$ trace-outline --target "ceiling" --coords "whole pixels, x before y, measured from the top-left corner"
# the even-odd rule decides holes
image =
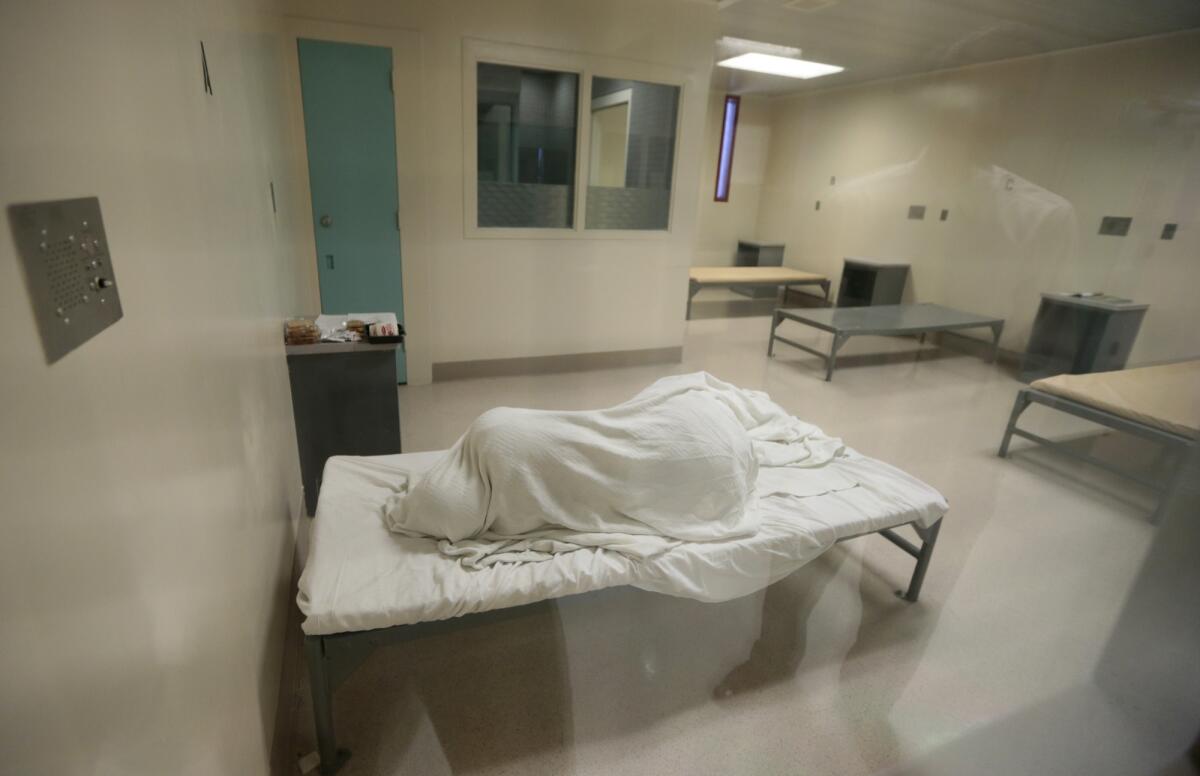
[[[716,75],[718,86],[734,93],[777,93],[810,90],[932,71],[1186,29],[1200,27],[1200,0],[718,0],[720,24],[723,35],[800,48],[804,59],[844,66],[844,72],[807,81],[719,68]]]

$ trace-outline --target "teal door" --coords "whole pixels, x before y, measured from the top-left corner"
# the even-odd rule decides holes
[[[403,294],[398,216],[397,168],[393,93],[391,89],[392,53],[390,48],[303,39],[298,41],[305,128],[322,312],[330,314],[392,312],[403,322]],[[397,348],[397,382],[406,383],[405,353]]]

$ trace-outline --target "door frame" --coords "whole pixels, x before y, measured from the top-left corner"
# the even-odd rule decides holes
[[[411,120],[413,115],[424,115],[422,34],[418,31],[395,27],[365,26],[288,15],[285,19],[285,58],[288,74],[291,123],[299,142],[293,153],[299,154],[297,165],[308,207],[306,218],[311,221],[312,199],[309,177],[297,39],[304,38],[391,48],[393,67],[393,98],[400,228],[399,232],[405,327],[409,334],[406,338],[406,364],[409,385],[429,384],[432,380],[432,282],[429,255],[429,216],[426,200],[420,193],[429,184],[425,166],[428,122]],[[312,287],[318,289],[315,233],[310,230],[304,271],[311,273]],[[401,105],[418,107],[402,111]]]

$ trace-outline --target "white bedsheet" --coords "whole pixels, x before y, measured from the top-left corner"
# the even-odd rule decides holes
[[[506,563],[475,570],[441,554],[434,539],[407,537],[388,531],[381,512],[401,478],[428,470],[446,451],[371,457],[333,457],[326,465],[305,568],[300,581],[298,603],[306,617],[302,630],[311,635],[365,630],[443,619],[621,585],[706,601],[722,601],[745,595],[773,583],[826,551],[839,539],[911,522],[927,526],[939,520],[948,508],[938,491],[889,465],[850,451],[819,471],[788,470],[806,478],[805,495],[759,496],[761,529],[752,536],[721,542],[687,543],[644,561],[600,549],[580,549],[538,563]],[[810,477],[822,471],[839,484],[849,480],[857,485],[822,491]]]
[[[407,536],[438,538],[440,551],[476,568],[500,563],[540,561],[585,547],[598,547],[646,561],[685,542],[726,541],[754,535],[760,527],[757,505],[760,484],[771,493],[802,495],[855,486],[855,481],[831,471],[813,472],[807,477],[793,469],[823,469],[843,453],[844,443],[793,416],[760,391],[743,389],[702,372],[664,377],[623,403],[598,410],[562,411],[497,407],[479,416],[446,454],[424,474],[396,477],[396,492],[385,505],[385,520],[391,530]]]

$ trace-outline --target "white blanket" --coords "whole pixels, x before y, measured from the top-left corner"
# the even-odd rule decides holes
[[[384,503],[396,494],[396,483],[418,479],[445,457],[447,450],[374,457],[332,457],[326,464],[298,598],[307,634],[332,634],[438,620],[623,585],[703,601],[722,601],[749,594],[786,576],[829,549],[838,540],[911,522],[929,527],[948,509],[943,497],[931,487],[885,463],[848,450],[824,467],[785,470],[784,474],[807,479],[807,489],[816,490],[822,476],[833,482],[858,482],[853,488],[812,493],[809,497],[759,495],[760,530],[752,536],[723,541],[687,542],[645,561],[595,547],[556,555],[540,563],[498,563],[482,568],[469,567],[439,551],[437,539],[409,537],[389,531],[380,516]]]
[[[385,522],[392,531],[406,536],[438,538],[440,552],[476,569],[498,563],[542,561],[587,547],[601,548],[639,559],[655,557],[685,542],[716,542],[754,535],[760,530],[759,497],[806,497],[857,485],[838,471],[820,471],[846,451],[840,441],[789,415],[762,392],[742,390],[702,372],[661,379],[627,402],[602,411],[562,412],[498,408],[482,415],[430,470],[398,483],[398,492],[384,504]]]

